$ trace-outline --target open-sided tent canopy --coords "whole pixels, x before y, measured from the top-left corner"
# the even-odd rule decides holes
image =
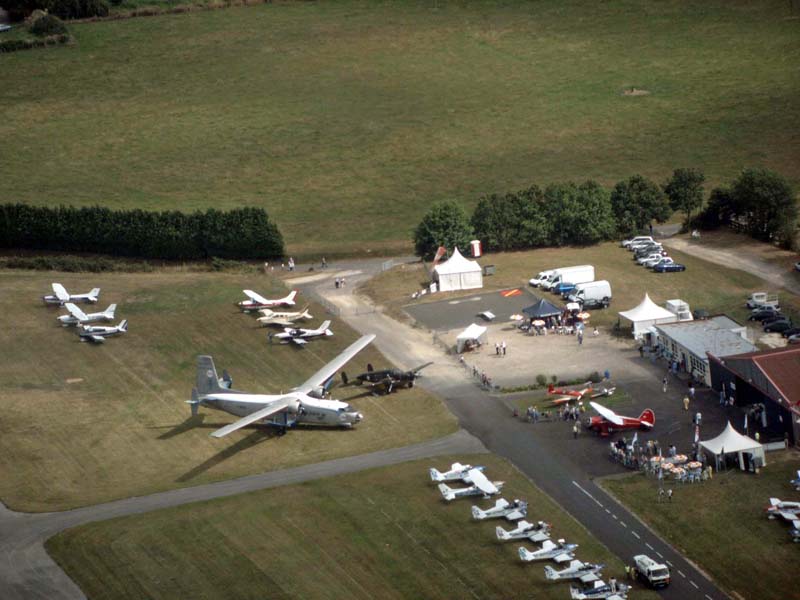
[[[541,299],[532,305],[523,309],[523,313],[528,317],[534,319],[538,319],[560,315],[562,313],[562,309],[556,306],[545,299]]]
[[[487,332],[487,327],[481,326],[473,323],[465,329],[462,333],[457,336],[457,352],[461,353],[469,340],[475,342],[484,344],[488,341]]]
[[[438,284],[439,291],[448,291],[468,289],[482,288],[482,271],[480,265],[476,261],[472,261],[462,256],[457,247],[455,247],[452,255],[449,260],[434,267],[433,278]]]
[[[678,316],[666,309],[657,305],[649,298],[649,294],[646,294],[642,302],[635,308],[617,313],[622,317],[632,322],[633,335],[636,339],[640,339],[649,328],[657,324],[671,323],[678,321]]]
[[[705,451],[714,456],[717,462],[717,469],[721,459],[724,460],[724,455],[733,454],[737,454],[739,462],[740,469],[745,470],[744,453],[751,454],[756,458],[760,460],[762,465],[766,464],[763,446],[758,442],[751,438],[736,431],[733,427],[729,421],[724,431],[714,438],[706,441],[701,441],[700,445]]]

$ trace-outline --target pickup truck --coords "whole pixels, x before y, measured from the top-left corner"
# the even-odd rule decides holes
[[[645,582],[654,588],[669,586],[670,580],[670,573],[669,569],[666,565],[658,563],[645,554],[633,556],[637,577]]]
[[[769,294],[765,292],[757,292],[750,295],[746,303],[747,308],[753,309],[770,308],[779,309],[779,302],[777,294]]]

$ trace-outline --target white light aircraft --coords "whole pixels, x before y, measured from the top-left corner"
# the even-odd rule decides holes
[[[363,420],[363,415],[344,402],[324,399],[326,387],[338,370],[374,339],[376,335],[364,335],[299,386],[284,394],[255,394],[231,389],[221,386],[212,357],[208,356],[198,356],[196,386],[192,392],[192,399],[187,401],[191,406],[192,414],[196,415],[201,405],[233,414],[242,418],[211,433],[212,437],[223,437],[245,426],[259,422],[279,427],[281,433],[297,424],[313,424],[349,428]]]
[[[242,311],[247,313],[251,311],[282,306],[293,306],[295,303],[295,299],[297,292],[295,289],[283,298],[277,299],[267,299],[251,290],[243,290],[243,292],[248,298],[248,300],[244,300],[237,303],[237,305]]]
[[[800,520],[800,502],[786,501],[782,501],[777,498],[770,498],[770,505],[765,509],[770,519],[774,519],[779,516],[789,521]]]
[[[544,541],[540,549],[532,552],[523,546],[519,547],[518,551],[521,561],[528,562],[551,559],[558,563],[564,562],[574,559],[574,551],[579,545],[566,543],[564,539],[560,539],[555,543],[549,540]]]
[[[495,494],[499,493],[505,483],[501,481],[490,482],[480,469],[472,468],[463,479],[464,482],[471,484],[469,487],[456,489],[451,488],[444,483],[439,483],[438,488],[444,499],[449,502],[457,498],[469,496],[481,495],[485,498]]]
[[[291,342],[301,346],[305,345],[308,340],[320,337],[325,337],[334,336],[333,332],[329,328],[332,321],[326,320],[316,329],[294,328],[286,327],[283,332],[274,335],[274,337],[280,340],[282,344]]]
[[[476,469],[482,471],[486,468],[482,466],[474,467],[468,464],[464,465],[457,462],[452,464],[450,470],[442,472],[434,468],[429,468],[429,472],[432,482],[439,482],[461,480],[469,483],[466,479],[470,470]]]
[[[80,337],[80,341],[85,342],[104,343],[106,337],[110,337],[116,335],[127,333],[128,320],[122,320],[118,326],[96,326],[80,325],[78,333]]]
[[[104,312],[92,313],[86,314],[74,304],[67,302],[64,306],[69,312],[69,314],[57,317],[58,321],[64,326],[68,326],[101,321],[113,321],[115,317],[116,304],[111,304]]]
[[[68,302],[76,303],[82,302],[97,303],[100,292],[100,288],[93,288],[89,293],[70,295],[61,283],[52,283],[53,295],[46,295],[42,297],[43,301],[47,304],[63,305]]]
[[[549,533],[551,529],[550,525],[542,521],[532,524],[522,519],[514,530],[507,531],[501,527],[496,527],[496,535],[499,540],[503,541],[507,541],[523,539],[528,539],[533,542],[538,543],[551,539]]]
[[[570,591],[572,600],[625,600],[630,589],[629,585],[617,582],[613,580],[608,584],[600,580],[596,580],[590,586],[582,588],[571,586]]]
[[[549,565],[544,567],[546,578],[553,581],[577,579],[585,583],[593,582],[600,579],[600,574],[605,565],[599,564],[585,563],[577,559],[571,561],[569,565],[563,569],[558,571]]]
[[[309,320],[313,318],[308,311],[308,305],[300,311],[293,312],[279,311],[274,311],[270,309],[262,309],[258,311],[263,316],[256,319],[262,326],[272,326],[289,327],[293,325],[296,320]]]
[[[524,518],[527,514],[527,502],[516,499],[512,502],[502,499],[497,500],[494,507],[484,510],[474,505],[471,507],[472,517],[476,520],[483,520],[497,518],[504,518],[509,521],[515,521]]]

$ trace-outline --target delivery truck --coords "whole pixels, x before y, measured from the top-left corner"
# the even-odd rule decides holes
[[[558,269],[556,274],[546,282],[550,285],[546,288],[544,283],[540,287],[551,290],[556,293],[563,294],[564,291],[570,291],[575,284],[590,282],[594,280],[595,273],[593,265],[583,265]]]
[[[577,284],[568,297],[568,301],[580,303],[583,308],[607,308],[610,304],[612,299],[612,295],[610,283],[605,280],[601,280],[581,284]]]

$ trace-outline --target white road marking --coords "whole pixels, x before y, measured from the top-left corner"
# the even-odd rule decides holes
[[[706,594],[705,597],[706,598],[709,600],[713,600],[710,596]]]
[[[611,511],[610,510],[606,508],[605,511],[609,514],[611,514]]]
[[[690,580],[689,583],[694,587],[697,589],[699,589],[699,586],[694,582]]]
[[[634,535],[637,539],[641,539],[639,535],[639,534],[634,531],[631,531],[632,535]]]
[[[622,521],[620,521],[620,525],[626,528],[627,528],[627,525]]]
[[[650,549],[654,551],[656,550],[648,543],[645,543],[646,546]]]
[[[618,517],[614,514],[612,514],[612,517],[616,520],[618,520]]]
[[[666,564],[668,564],[670,566],[675,566],[668,560],[667,559]]]
[[[572,483],[580,490],[597,504],[600,508],[605,508],[594,496],[578,484],[577,482],[573,480]]]
[[[678,570],[676,571],[678,572],[680,576],[685,578],[686,577],[684,573],[682,571]]]
[[[664,557],[660,552],[656,551],[655,551],[658,556],[663,559]]]

